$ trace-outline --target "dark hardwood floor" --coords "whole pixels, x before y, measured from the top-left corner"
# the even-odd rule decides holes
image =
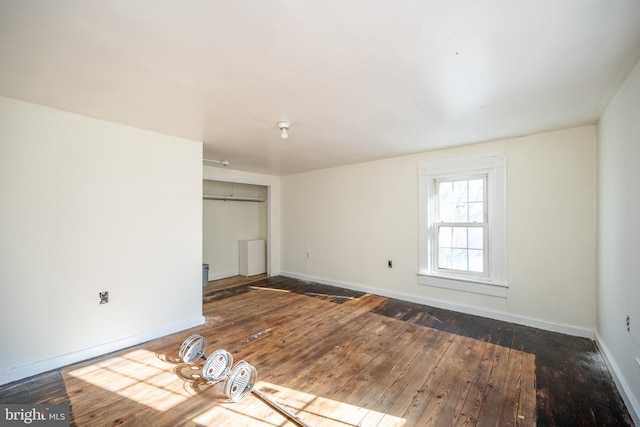
[[[207,282],[209,283],[204,287],[203,292],[206,293],[210,293],[213,291],[218,291],[224,289],[240,286],[256,282],[268,278],[266,273],[250,276],[243,276],[239,275],[217,280]]]
[[[193,332],[207,337],[207,354],[224,347],[238,361],[244,359],[258,369],[257,389],[314,426],[436,426],[463,425],[492,426],[629,426],[633,424],[594,341],[411,303],[283,277],[273,277],[221,289],[210,286],[203,288],[205,325],[186,331],[0,387],[0,403],[71,404],[72,426],[144,425],[165,426],[281,426],[296,425],[253,394],[237,404],[229,402],[222,393],[222,384],[208,385],[200,373],[204,359],[189,367],[177,359],[179,344]]]

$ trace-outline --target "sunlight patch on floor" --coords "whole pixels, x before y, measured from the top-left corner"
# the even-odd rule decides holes
[[[183,402],[190,397],[189,393],[182,387],[182,383],[167,363],[161,360],[152,352],[140,348],[120,356],[116,356],[69,372],[68,374],[78,379],[159,411],[165,411]]]
[[[258,381],[255,388],[288,411],[313,426],[361,426],[364,419],[372,420],[373,425],[377,425],[380,420],[384,418],[384,425],[391,425],[400,427],[405,425],[405,420],[401,418],[342,402],[262,381]],[[255,425],[282,425],[284,417],[253,393],[241,402],[236,404],[222,403],[214,406],[209,410],[192,419],[196,424],[207,425],[219,418],[224,418],[223,413],[233,412],[237,415],[244,415],[253,414]]]
[[[273,292],[286,293],[290,293],[290,291],[283,289],[279,289],[266,287],[254,286],[249,286],[250,289],[257,290],[269,291]]]
[[[165,412],[174,408],[192,398],[203,398],[209,402],[206,409],[192,415],[191,421],[200,425],[211,425],[217,421],[229,419],[242,420],[253,426],[281,426],[287,424],[286,417],[253,393],[240,402],[234,403],[224,396],[224,382],[214,385],[203,384],[199,392],[184,386],[189,382],[178,376],[174,368],[178,366],[183,370],[193,370],[188,375],[199,376],[200,365],[195,364],[190,366],[170,364],[149,350],[138,349],[71,370],[66,374],[78,381],[73,384],[67,384],[71,391],[89,387],[97,387],[106,392],[113,393],[159,412]],[[293,414],[315,426],[357,426],[367,419],[384,420],[395,426],[403,426],[406,420],[361,407],[258,380],[255,388]],[[82,411],[81,407],[76,405],[75,409],[78,417]]]

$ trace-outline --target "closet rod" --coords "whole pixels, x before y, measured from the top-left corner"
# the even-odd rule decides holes
[[[203,199],[206,200],[212,200],[231,201],[254,202],[263,202],[266,200],[259,198],[246,197],[230,196],[221,196],[207,195],[203,195]]]

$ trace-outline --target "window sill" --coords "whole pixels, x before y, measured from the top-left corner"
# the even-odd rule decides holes
[[[455,277],[449,277],[425,273],[418,273],[418,284],[448,289],[496,297],[503,298],[507,298],[508,285],[499,283]]]

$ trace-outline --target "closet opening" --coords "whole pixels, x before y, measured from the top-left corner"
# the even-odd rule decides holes
[[[270,187],[262,185],[209,179],[203,179],[203,273],[207,280],[203,276],[203,286],[222,279],[241,282],[270,275],[270,211],[269,207]],[[204,265],[208,265],[208,273],[205,273]]]

